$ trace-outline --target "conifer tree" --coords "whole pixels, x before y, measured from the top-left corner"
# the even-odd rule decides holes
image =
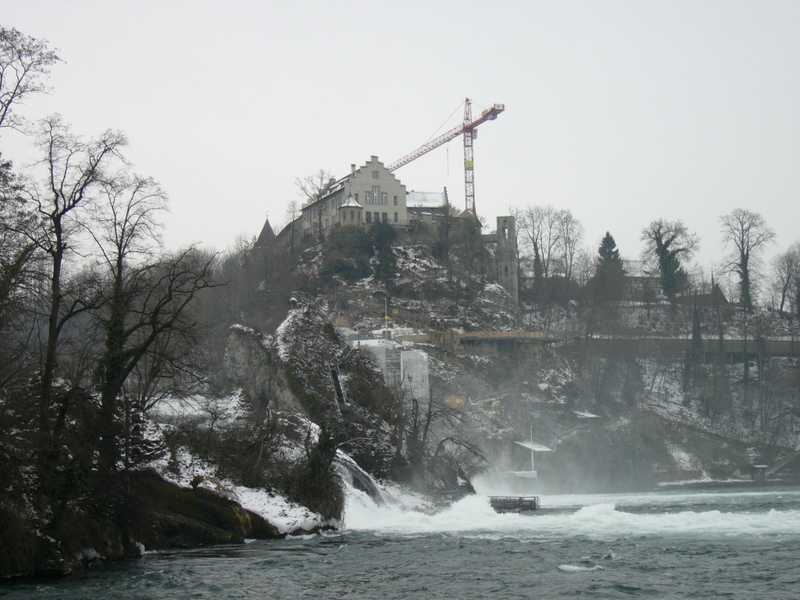
[[[613,236],[607,231],[599,247],[595,273],[591,285],[596,298],[604,301],[620,299],[624,295],[625,273],[620,254]]]

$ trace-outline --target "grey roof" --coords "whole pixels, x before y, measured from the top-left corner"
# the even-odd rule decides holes
[[[406,204],[408,207],[431,208],[435,208],[443,206],[445,203],[445,196],[444,192],[420,192],[411,190],[406,196]]]
[[[355,199],[351,194],[344,202],[341,206],[341,208],[364,208]]]

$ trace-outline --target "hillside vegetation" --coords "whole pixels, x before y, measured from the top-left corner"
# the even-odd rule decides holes
[[[744,312],[728,306],[700,306],[687,295],[684,302],[654,298],[647,301],[586,299],[561,303],[554,301],[516,304],[492,279],[490,269],[471,271],[464,264],[491,264],[491,247],[479,250],[487,256],[466,261],[461,253],[474,251],[454,241],[447,260],[434,256],[435,229],[427,239],[417,231],[399,240],[392,248],[392,272],[379,277],[376,245],[351,246],[344,252],[336,240],[307,250],[288,273],[306,273],[304,303],[314,308],[333,338],[335,321],[352,337],[367,338],[380,329],[414,329],[413,345],[429,354],[431,398],[424,405],[387,381],[384,396],[392,408],[380,417],[393,436],[386,438],[397,464],[427,491],[453,488],[448,481],[466,480],[480,472],[529,470],[530,454],[512,442],[532,438],[554,450],[536,458],[540,489],[593,491],[649,488],[661,482],[728,480],[749,463],[769,464],[769,477],[796,478],[797,358],[789,353],[770,353],[766,340],[791,340],[797,322],[776,312]],[[539,339],[502,343],[461,343],[460,334],[489,331],[531,331],[543,333]],[[330,248],[341,262],[356,252],[373,268],[357,272],[326,268]],[[311,367],[332,404],[336,396],[324,365],[339,361],[330,356]],[[347,393],[356,405],[369,405],[370,390],[358,385]],[[453,407],[452,397],[465,397],[463,406]],[[323,347],[314,335],[307,338],[311,346]],[[743,340],[749,340],[749,350],[741,351]],[[384,469],[375,475],[401,473]],[[317,420],[331,420],[317,413]]]

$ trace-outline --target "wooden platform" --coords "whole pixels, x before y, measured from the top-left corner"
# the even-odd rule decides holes
[[[540,507],[539,496],[490,496],[489,498],[491,507],[498,513],[515,512],[528,512],[538,510]]]

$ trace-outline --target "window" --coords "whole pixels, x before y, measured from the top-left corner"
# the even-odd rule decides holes
[[[350,210],[350,220],[353,221],[354,221],[354,216],[355,212],[354,210]]]
[[[386,205],[388,204],[388,194],[385,192],[384,191],[381,195],[381,204]]]
[[[377,171],[372,171],[372,179],[376,179],[375,180],[379,179],[379,172]]]
[[[342,214],[342,221],[346,221],[347,219],[347,215],[345,210]]]
[[[398,223],[398,213],[396,212],[394,212],[394,223]]]
[[[371,223],[371,212],[366,212],[366,223]]]
[[[393,202],[394,206],[397,206],[398,204],[398,197],[395,195],[393,198]]]
[[[386,213],[382,213],[382,221],[383,223],[387,223],[388,221],[388,214]]]
[[[372,193],[370,192],[365,192],[365,203],[370,204],[372,203]]]
[[[379,222],[380,220],[380,214],[377,212],[374,213],[374,218],[375,222]]]

